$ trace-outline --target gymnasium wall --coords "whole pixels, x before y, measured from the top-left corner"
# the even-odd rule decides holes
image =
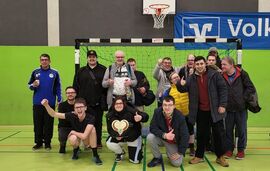
[[[149,38],[156,37],[162,37],[173,38],[173,16],[168,16],[165,20],[164,24],[165,28],[158,30],[153,28],[153,20],[151,15],[142,15],[143,0],[113,0],[109,1],[101,0],[30,0],[0,0],[0,45],[48,45],[48,26],[47,15],[48,13],[47,2],[55,3],[59,5],[59,19],[59,27],[59,35],[60,45],[73,45],[76,38],[103,37],[103,38],[118,37],[126,37],[124,38],[139,37]],[[214,12],[258,12],[258,0],[185,0],[176,0],[177,12],[197,11]],[[58,15],[53,15],[48,19],[53,20]]]

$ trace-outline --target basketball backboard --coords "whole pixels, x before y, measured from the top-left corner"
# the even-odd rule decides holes
[[[159,8],[161,8],[163,14],[175,14],[176,9],[175,11],[176,5],[175,0],[143,0],[143,14],[155,14],[157,13],[156,9]]]

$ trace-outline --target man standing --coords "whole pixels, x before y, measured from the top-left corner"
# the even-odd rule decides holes
[[[154,167],[162,163],[161,153],[158,146],[165,146],[167,155],[170,161],[173,166],[178,167],[182,164],[183,157],[188,146],[189,135],[188,130],[185,119],[181,112],[175,109],[175,101],[172,96],[168,96],[163,98],[162,107],[156,108],[153,117],[150,124],[150,134],[148,134],[147,139],[151,147],[151,150],[154,157],[148,164],[148,167]]]
[[[223,156],[225,153],[225,132],[224,127],[223,120],[226,114],[226,110],[228,93],[227,89],[226,84],[220,73],[215,70],[211,68],[206,67],[206,61],[204,57],[200,56],[195,58],[195,72],[186,81],[182,78],[180,82],[178,82],[178,88],[182,93],[185,88],[188,92],[190,101],[189,102],[189,122],[197,125],[197,147],[195,157],[188,163],[193,164],[197,164],[204,161],[203,158],[206,146],[207,141],[209,138],[209,133],[210,127],[212,128],[215,148],[215,153],[217,157],[216,162],[224,167],[228,167],[229,165]]]
[[[140,71],[137,70],[136,62],[134,58],[129,58],[127,61],[127,62],[133,70],[136,77],[138,84],[134,87],[133,88],[135,96],[135,105],[138,110],[142,112],[144,111],[144,105],[142,101],[143,97],[144,96],[148,93],[147,92],[150,88],[149,82],[148,81],[144,73]]]
[[[170,57],[164,57],[163,59],[159,59],[157,64],[155,68],[154,69],[153,74],[154,80],[155,78],[158,82],[157,88],[156,97],[158,101],[158,106],[159,108],[162,104],[159,100],[162,96],[165,90],[166,91],[169,87],[170,89],[169,75],[174,71],[178,73],[179,71],[178,67],[176,70],[172,67],[172,61]]]
[[[66,142],[69,134],[72,129],[71,124],[69,121],[61,119],[59,119],[58,128],[58,139],[60,143],[60,146],[59,153],[66,153]],[[59,112],[62,113],[72,112],[74,109],[74,105],[75,101],[76,93],[75,89],[71,86],[69,86],[65,89],[67,100],[59,104],[58,109]]]
[[[125,56],[124,52],[118,49],[115,53],[115,63],[114,63],[106,70],[102,83],[103,88],[108,88],[107,97],[107,102],[109,107],[111,106],[113,98],[117,96],[124,96],[128,102],[134,104],[135,102],[134,92],[132,88],[136,86],[137,84],[137,80],[133,70],[124,60]]]
[[[93,156],[93,161],[98,165],[102,165],[102,161],[101,161],[97,152],[96,136],[96,132],[95,128],[93,124],[95,119],[92,115],[86,114],[87,107],[86,105],[86,101],[82,98],[76,98],[74,104],[74,112],[63,113],[55,112],[49,105],[49,103],[47,99],[42,99],[41,103],[46,109],[48,113],[51,117],[55,117],[60,119],[64,119],[68,120],[71,124],[72,125],[72,129],[68,136],[68,139],[70,143],[73,147],[73,155],[71,159],[76,160],[80,157],[78,156],[79,150],[79,146],[81,142],[82,141],[86,147],[90,147],[92,148]]]
[[[223,77],[225,78],[228,91],[228,96],[227,115],[225,120],[226,128],[227,151],[225,157],[227,158],[231,158],[233,154],[234,146],[234,128],[237,128],[238,139],[236,159],[240,160],[244,159],[245,155],[244,151],[246,147],[247,141],[247,107],[245,104],[245,98],[248,94],[255,93],[256,91],[253,84],[250,79],[248,73],[235,66],[233,58],[229,57],[222,58],[221,66],[222,64]]]
[[[41,54],[40,59],[40,67],[34,70],[31,75],[30,79],[28,83],[30,90],[34,91],[33,98],[33,114],[34,130],[35,136],[34,134],[36,144],[32,147],[34,151],[43,147],[43,143],[45,143],[45,149],[50,151],[51,147],[51,141],[53,134],[53,127],[54,119],[49,116],[45,108],[41,105],[41,101],[44,97],[50,100],[49,104],[54,110],[56,101],[56,95],[59,104],[62,100],[61,93],[61,87],[60,78],[58,72],[54,69],[50,68],[50,56],[47,54]]]
[[[102,107],[108,105],[103,103],[106,102],[106,92],[107,90],[102,87],[102,80],[104,76],[105,70],[106,72],[106,67],[102,65],[97,62],[97,55],[96,51],[92,50],[91,50],[87,52],[87,65],[79,69],[79,70],[75,76],[73,84],[74,88],[77,90],[78,96],[79,97],[81,97],[85,99],[87,103],[87,113],[94,115],[95,119],[95,125],[94,123],[97,133],[97,143],[99,148],[103,147],[102,146],[101,140],[102,134],[102,121],[104,108]]]
[[[194,70],[194,60],[195,58],[193,54],[189,54],[187,57],[187,62],[184,66],[180,68],[178,75],[180,76],[180,78],[184,77],[185,81],[189,75],[193,74]]]

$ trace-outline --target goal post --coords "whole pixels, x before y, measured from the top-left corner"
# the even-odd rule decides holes
[[[97,58],[98,62],[107,67],[116,61],[114,55],[115,51],[120,50],[124,51],[125,55],[125,61],[129,58],[135,58],[137,66],[137,70],[144,72],[150,84],[152,90],[156,92],[157,85],[157,81],[153,77],[153,71],[157,63],[158,59],[166,57],[171,57],[173,66],[179,68],[184,65],[189,54],[193,54],[196,56],[200,55],[206,57],[208,54],[208,49],[214,45],[223,44],[218,49],[219,55],[221,58],[225,56],[232,56],[235,60],[238,65],[242,66],[242,44],[241,39],[211,39],[196,39],[188,38],[190,39],[173,38],[169,39],[165,38],[153,38],[149,39],[139,38],[129,38],[131,39],[117,38],[104,39],[98,38],[91,38],[87,39],[75,39],[75,72],[77,72],[80,67],[87,65],[87,50],[95,50],[97,53]],[[152,114],[156,106],[156,103],[154,103],[145,109],[147,113]],[[177,45],[181,45],[183,48],[177,48]]]
[[[75,39],[75,71],[76,73],[81,66],[81,61],[82,55],[86,55],[86,52],[82,53],[82,51],[81,47],[87,47],[85,51],[91,48],[92,47],[103,46],[107,46],[130,47],[138,47],[138,48],[143,46],[147,47],[154,46],[158,47],[161,46],[174,46],[178,44],[186,45],[186,48],[182,48],[181,50],[176,50],[175,48],[175,51],[187,50],[191,50],[191,52],[197,49],[202,49],[202,47],[197,48],[196,49],[197,45],[204,44],[211,44],[207,47],[211,47],[213,44],[227,44],[234,43],[235,49],[225,49],[226,53],[223,54],[230,55],[231,55],[229,51],[231,50],[235,52],[233,57],[235,58],[237,65],[241,66],[242,64],[242,43],[241,39],[235,38],[205,38],[201,39],[191,38],[151,38],[147,39],[141,38],[110,38],[106,39],[98,38],[90,38],[88,39]],[[201,55],[205,57],[207,56],[205,55]],[[86,56],[82,57],[86,58]]]

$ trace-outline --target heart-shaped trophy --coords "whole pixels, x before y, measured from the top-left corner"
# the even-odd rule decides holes
[[[129,125],[129,122],[127,120],[123,120],[119,121],[120,120],[114,120],[111,125],[114,131],[118,132],[119,136],[121,136],[124,131],[128,129]]]

